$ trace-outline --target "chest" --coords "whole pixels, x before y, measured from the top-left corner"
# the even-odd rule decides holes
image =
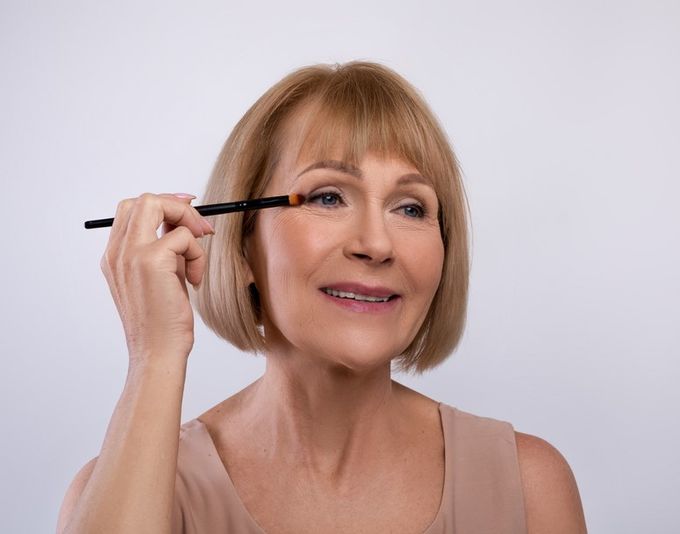
[[[268,534],[299,534],[324,532],[361,534],[385,532],[411,534],[422,534],[433,521],[440,507],[444,481],[444,462],[443,449],[432,443],[430,449],[417,451],[388,469],[368,475],[355,477],[349,485],[341,490],[322,487],[308,483],[299,475],[289,469],[278,469],[274,467],[264,470],[244,462],[228,465],[230,477],[242,502],[253,520]]]

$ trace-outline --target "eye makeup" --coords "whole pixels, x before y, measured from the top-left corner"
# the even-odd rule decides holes
[[[329,189],[322,187],[314,190],[306,196],[305,204],[316,204],[325,208],[334,209],[347,204],[344,194],[335,188]],[[398,210],[415,209],[415,214],[411,211],[412,215],[405,213],[408,218],[419,219],[428,217],[434,211],[429,206],[432,202],[428,202],[422,199],[421,195],[410,193],[403,195],[407,200],[394,208]],[[393,196],[403,196],[396,193]],[[434,213],[437,213],[435,208]]]

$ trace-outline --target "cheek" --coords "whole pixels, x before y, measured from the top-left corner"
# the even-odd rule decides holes
[[[444,248],[441,239],[438,235],[423,235],[415,236],[405,244],[406,249],[402,254],[403,261],[407,264],[407,271],[412,277],[413,282],[418,292],[420,292],[429,300],[435,293],[440,281],[443,269],[444,253]]]
[[[267,258],[267,276],[272,281],[271,290],[277,292],[285,292],[298,290],[296,286],[307,281],[331,255],[331,251],[334,247],[333,232],[329,232],[329,225],[316,224],[308,217],[298,216],[291,214],[286,217],[282,216],[273,220],[268,233],[269,238],[266,243],[264,253]]]

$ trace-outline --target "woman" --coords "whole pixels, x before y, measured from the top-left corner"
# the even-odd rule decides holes
[[[378,64],[354,62],[339,66],[313,66],[293,72],[265,93],[237,124],[218,158],[202,203],[296,193],[306,196],[303,205],[214,217],[214,229],[190,205],[191,197],[146,194],[120,202],[102,266],[125,327],[130,359],[128,379],[109,426],[100,455],[81,469],[67,492],[59,519],[58,532],[315,532],[493,533],[586,532],[579,494],[569,466],[557,450],[540,438],[515,432],[509,423],[472,415],[433,400],[391,380],[391,361],[401,370],[421,373],[438,365],[456,348],[463,331],[467,299],[468,263],[466,202],[456,159],[435,117],[416,91],[396,73]],[[266,373],[255,382],[180,428],[180,411],[187,359],[193,345],[193,316],[190,298],[206,325],[238,348],[266,355]],[[155,233],[164,221],[163,237]]]

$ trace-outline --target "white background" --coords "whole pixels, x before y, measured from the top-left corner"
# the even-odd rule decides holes
[[[4,532],[53,532],[63,493],[76,471],[97,453],[125,379],[127,356],[122,328],[99,265],[109,230],[83,230],[83,220],[113,216],[118,200],[148,191],[202,193],[214,160],[233,125],[261,93],[293,69],[311,63],[369,59],[391,66],[419,88],[443,123],[462,165],[471,207],[474,245],[468,325],[460,349],[442,366],[420,378],[399,375],[394,378],[432,397],[476,414],[512,422],[516,429],[548,439],[568,459],[578,481],[590,533],[678,533],[679,427],[680,287],[679,278],[680,4],[673,1],[602,1],[338,2],[154,2],[1,1],[0,8],[0,175],[2,179],[2,357],[0,482]],[[198,322],[196,343],[190,361],[182,421],[186,421],[255,380],[264,371],[264,359],[236,353]]]

